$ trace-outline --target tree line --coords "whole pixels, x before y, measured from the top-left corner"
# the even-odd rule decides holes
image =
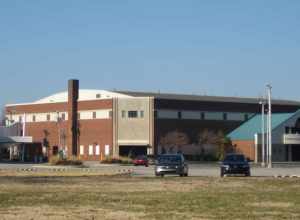
[[[218,159],[223,159],[226,153],[235,151],[230,138],[226,137],[223,131],[220,130],[216,132],[208,129],[204,129],[198,133],[196,143],[191,143],[191,140],[188,135],[184,132],[176,130],[168,133],[160,138],[159,144],[162,148],[162,154],[167,153],[183,153],[183,147],[191,144],[195,144],[199,147],[200,155],[205,155],[209,153],[205,151],[205,146],[208,145],[214,146],[216,147],[215,158]]]

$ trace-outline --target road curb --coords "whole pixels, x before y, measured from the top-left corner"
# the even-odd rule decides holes
[[[300,178],[300,175],[275,175],[274,178]]]

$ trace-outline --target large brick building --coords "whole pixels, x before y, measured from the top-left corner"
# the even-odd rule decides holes
[[[79,90],[78,101],[76,97],[76,89],[69,84],[69,91],[55,94],[32,103],[6,105],[6,122],[7,126],[17,123],[23,123],[24,136],[32,137],[32,143],[26,145],[35,150],[37,154],[43,154],[50,157],[62,149],[68,155],[74,154],[85,160],[99,160],[105,155],[126,155],[131,152],[138,154],[157,154],[162,153],[161,138],[174,131],[184,132],[189,137],[190,143],[180,149],[184,154],[197,154],[201,153],[197,144],[197,139],[200,132],[206,129],[216,131],[222,130],[226,134],[235,129],[255,115],[260,113],[259,99],[251,98],[222,97],[191,95],[185,95],[154,93],[94,90]],[[300,107],[300,103],[295,101],[273,100],[273,113],[291,113],[297,111]],[[30,160],[30,154],[25,150],[25,157]]]

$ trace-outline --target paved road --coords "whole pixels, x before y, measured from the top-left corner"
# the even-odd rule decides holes
[[[252,176],[263,177],[268,177],[280,175],[282,176],[289,175],[296,175],[300,176],[300,167],[276,167],[271,169],[265,168],[256,167],[252,167],[251,170],[251,174]],[[216,177],[220,176],[220,169],[218,165],[193,164],[189,165],[189,175],[192,176],[201,176]],[[145,167],[133,167],[134,173],[134,175],[139,176],[154,176],[154,168],[155,167],[151,166],[147,168]]]
[[[276,167],[271,169],[254,166],[251,168],[251,172],[252,176],[265,177],[281,175],[282,176],[291,175],[295,175],[300,176],[300,166],[281,166],[276,165]],[[140,167],[131,166],[109,165],[102,165],[97,162],[93,163],[86,164],[92,169],[107,170],[111,169],[118,170],[133,170],[133,176],[149,177],[154,176],[154,166],[146,167],[138,166]],[[218,177],[220,174],[219,164],[189,164],[189,176],[199,176]],[[51,169],[56,167],[48,166],[45,164],[36,164],[6,163],[0,163],[0,169],[28,169],[32,168],[39,169]],[[78,170],[81,168],[77,168],[67,167],[70,169],[74,169]]]

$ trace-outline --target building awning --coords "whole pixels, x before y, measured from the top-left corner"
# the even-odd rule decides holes
[[[8,137],[0,137],[0,143],[33,143],[33,138],[30,136],[24,136],[26,137],[20,136],[10,136]]]

